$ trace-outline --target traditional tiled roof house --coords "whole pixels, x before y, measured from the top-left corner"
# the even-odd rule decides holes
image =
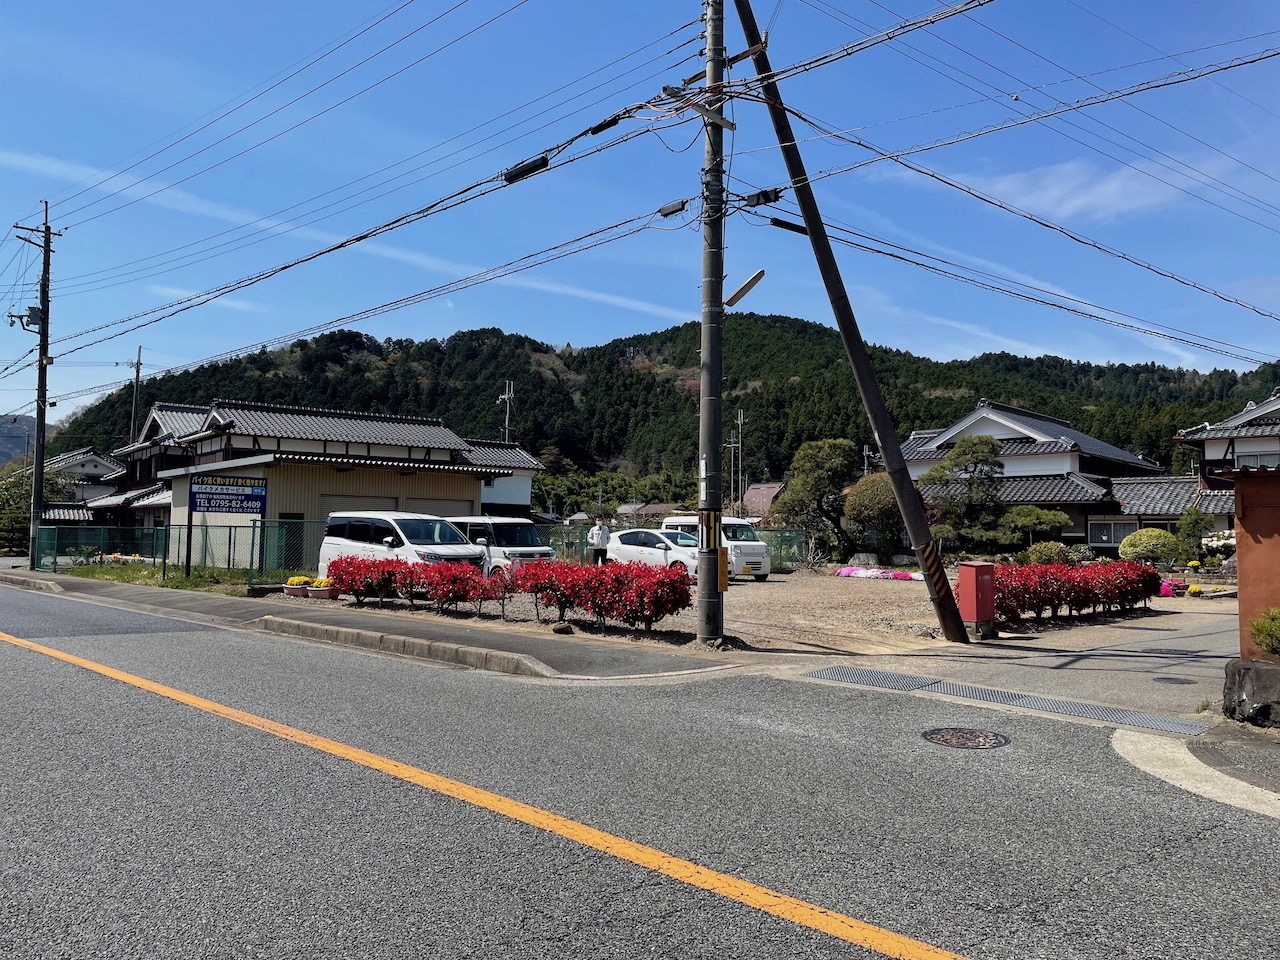
[[[913,432],[901,445],[911,478],[916,480],[943,459],[959,438],[979,435],[997,438],[1004,471],[998,485],[998,497],[1008,505],[1026,504],[1065,512],[1072,521],[1057,537],[1069,545],[1086,544],[1100,551],[1114,550],[1127,535],[1143,527],[1175,528],[1179,515],[1190,505],[1214,515],[1216,527],[1225,529],[1230,523],[1231,502],[1202,489],[1196,477],[1160,477],[1161,465],[1078,431],[1067,421],[983,399],[972,412],[944,429]]]

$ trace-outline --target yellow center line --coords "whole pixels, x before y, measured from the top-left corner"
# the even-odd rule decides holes
[[[966,960],[961,956],[933,946],[593,828],[571,819],[333,740],[257,716],[107,666],[0,632],[0,640],[65,662],[264,733],[335,756],[543,830],[668,877],[797,924],[899,960]]]

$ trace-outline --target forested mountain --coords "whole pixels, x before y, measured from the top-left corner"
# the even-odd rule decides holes
[[[34,418],[28,416],[10,415],[0,420],[0,465],[25,456],[34,444]]]
[[[560,349],[493,328],[460,332],[441,340],[376,339],[350,330],[332,332],[282,348],[147,381],[141,385],[140,412],[156,401],[201,404],[223,398],[438,417],[462,437],[501,439],[505,409],[497,400],[507,379],[514,381],[510,439],[543,458],[554,469],[616,469],[634,475],[690,472],[696,461],[700,327],[696,322],[595,347]],[[1045,357],[1030,359],[1002,353],[943,363],[871,345],[871,358],[900,437],[915,429],[944,426],[973,409],[982,397],[1062,418],[1088,434],[1182,470],[1171,440],[1176,430],[1221,419],[1270,394],[1280,380],[1274,365],[1244,374],[1221,369],[1206,373],[1151,364],[1103,365]],[[798,446],[807,440],[842,437],[867,445],[873,441],[838,333],[831,328],[799,319],[743,313],[728,316],[724,334],[724,410],[726,442],[741,407],[746,419],[744,443],[746,472],[751,479],[781,478]],[[108,451],[127,442],[132,391],[128,387],[79,412],[50,439],[51,454],[91,444]]]

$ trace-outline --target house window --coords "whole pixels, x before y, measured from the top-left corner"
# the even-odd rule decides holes
[[[1090,545],[1105,546],[1116,546],[1127,536],[1137,531],[1139,523],[1131,521],[1090,521],[1088,525],[1088,538]]]
[[[483,478],[482,483],[483,488],[492,488],[494,485],[494,478]]]
[[[1280,452],[1275,453],[1245,454],[1238,454],[1236,458],[1236,467],[1273,467],[1280,466]]]

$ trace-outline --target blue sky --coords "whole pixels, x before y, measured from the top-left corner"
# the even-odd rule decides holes
[[[671,219],[650,216],[667,202],[699,195],[703,121],[661,92],[701,73],[700,4],[686,0],[615,3],[501,0],[201,4],[70,1],[4,5],[0,24],[0,219],[38,225],[46,198],[57,237],[53,265],[51,422],[93,399],[91,387],[126,380],[140,345],[145,375],[302,332],[431,290],[411,305],[343,325],[380,337],[443,338],[458,330],[492,326],[557,345],[593,345],[699,318],[702,242],[697,203]],[[1248,369],[1280,352],[1280,228],[1280,56],[1123,97],[1114,94],[1182,72],[1263,56],[1280,47],[1280,7],[1262,0],[1001,1],[781,79],[795,129],[833,237],[871,236],[900,254],[1027,285],[1033,297],[1074,297],[1076,309],[1167,335],[1155,337],[979,288],[882,255],[835,246],[865,340],[943,360],[995,351],[1109,362]],[[768,225],[769,215],[799,219],[789,191],[778,206],[736,212],[727,222],[726,291],[761,267],[768,274],[740,308],[833,322],[806,240]],[[766,0],[756,9],[775,69],[799,64],[944,6],[924,0]],[[731,70],[729,190],[738,196],[785,183],[785,171],[748,60]],[[442,210],[139,329],[157,308],[290,262],[451,196]],[[0,412],[32,412],[34,335],[1,327]],[[8,311],[34,304],[39,252],[7,232],[0,244],[0,289]],[[626,222],[648,228],[485,283],[465,279]],[[549,170],[508,186],[495,176],[515,164],[564,144]],[[927,173],[875,156],[959,138],[959,142],[903,157]],[[745,45],[730,1],[725,32],[731,55]],[[598,135],[578,135],[628,107],[630,116]],[[1043,113],[1088,99],[1108,100],[1049,118]],[[1021,116],[1031,121],[977,135]]]

